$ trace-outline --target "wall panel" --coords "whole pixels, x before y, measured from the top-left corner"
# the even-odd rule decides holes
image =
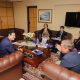
[[[14,16],[13,13],[14,15],[13,10],[13,3],[11,2],[0,2],[0,29],[11,28],[15,27],[14,26]]]

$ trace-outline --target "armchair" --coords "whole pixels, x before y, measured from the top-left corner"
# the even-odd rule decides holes
[[[47,75],[50,79],[51,80],[80,80],[80,74],[78,74],[65,68],[58,65],[50,62],[47,62],[42,65],[42,69],[45,74],[46,77]]]
[[[16,52],[6,56],[2,58],[0,58],[0,80],[19,80],[21,78],[22,74],[22,66],[21,62],[23,54],[22,56],[22,52],[18,51],[16,51]]]

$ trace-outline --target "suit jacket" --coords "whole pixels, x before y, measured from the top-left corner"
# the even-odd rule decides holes
[[[76,51],[72,51],[74,52],[70,52],[64,55],[62,58],[60,65],[66,68],[75,72],[80,73],[80,54]]]
[[[4,57],[6,55],[11,54],[11,53],[16,51],[16,50],[8,38],[7,37],[3,39],[0,44],[0,57]]]
[[[58,33],[57,32],[56,37],[60,37],[60,35],[62,40],[65,39],[66,35],[67,37],[67,32],[63,31],[62,36],[60,31],[59,30]]]
[[[76,47],[78,51],[79,49],[80,51],[80,36],[76,41],[77,42],[74,42],[75,49]]]

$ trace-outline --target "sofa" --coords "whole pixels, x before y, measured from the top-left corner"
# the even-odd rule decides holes
[[[33,33],[35,33],[35,37],[36,35],[40,40],[41,36],[41,30],[38,30]],[[64,39],[70,39],[71,41],[72,37],[72,34],[68,32],[67,33],[66,31],[67,35]],[[52,35],[51,33],[52,36],[50,37],[55,37],[58,31],[52,30],[51,29]]]
[[[41,66],[42,71],[46,74],[43,76],[47,76],[49,79],[47,80],[51,79],[49,80],[80,80],[80,74],[78,74],[63,67],[48,61]]]
[[[16,51],[16,52],[6,56],[2,58],[0,58],[0,80],[19,80],[22,76],[22,65],[21,60],[22,62],[23,55],[21,51]]]
[[[16,32],[16,37],[15,41],[20,40],[24,39],[23,38],[23,35],[21,35],[25,32],[24,31],[23,29],[15,28],[8,28],[6,29],[0,29],[0,41],[5,37],[7,36],[9,31],[12,30],[14,30],[15,34]]]

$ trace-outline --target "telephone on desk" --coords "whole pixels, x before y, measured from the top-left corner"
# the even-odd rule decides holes
[[[24,56],[30,58],[34,57],[33,56],[33,55],[27,52],[24,52]]]

